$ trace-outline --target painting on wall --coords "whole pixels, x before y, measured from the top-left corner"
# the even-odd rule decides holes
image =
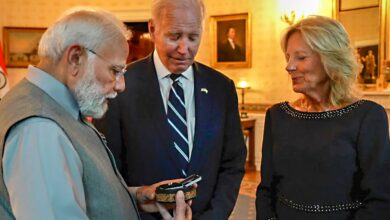
[[[5,60],[6,66],[11,67],[26,67],[30,64],[34,65],[38,63],[39,59],[37,53],[38,46],[40,39],[46,28],[8,27],[3,27],[4,50]]]
[[[250,17],[248,13],[242,13],[244,14],[221,15],[211,16],[211,23],[212,51],[211,66],[218,68],[243,68],[251,66],[251,42],[250,21]]]
[[[378,78],[378,58],[379,60],[378,53],[378,44],[360,44],[358,43],[355,48],[355,53],[359,66],[358,82],[368,84],[372,84],[376,83],[376,79]]]
[[[148,30],[148,23],[147,21],[145,22],[124,22],[124,23],[130,32],[131,30],[132,36],[130,40],[128,40],[129,48],[130,53],[129,54],[127,59],[127,63],[131,63],[145,57],[151,53],[154,49],[154,44],[151,40]]]

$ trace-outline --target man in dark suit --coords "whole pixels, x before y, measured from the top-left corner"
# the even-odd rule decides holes
[[[95,122],[107,137],[108,143],[116,158],[125,180],[129,186],[136,187],[166,179],[179,178],[198,173],[203,179],[199,182],[197,196],[193,201],[192,207],[194,219],[228,219],[236,201],[244,171],[246,149],[241,129],[238,111],[237,95],[233,81],[215,70],[194,61],[200,42],[203,28],[204,6],[202,0],[153,0],[152,5],[152,18],[148,24],[151,37],[156,49],[151,55],[130,65],[125,76],[127,89],[110,103],[107,115],[102,121]],[[161,217],[141,213],[143,219],[161,219]],[[170,98],[176,98],[177,102]],[[176,118],[172,118],[172,113]]]
[[[245,61],[245,54],[240,46],[235,42],[236,34],[236,29],[233,27],[228,27],[226,31],[226,38],[227,36],[226,42],[222,43],[218,45],[218,58],[217,58],[219,62],[228,62]]]

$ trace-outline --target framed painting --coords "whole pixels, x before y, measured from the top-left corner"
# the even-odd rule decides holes
[[[38,28],[16,27],[4,27],[3,30],[4,48],[5,60],[6,66],[11,67],[26,67],[30,64],[38,64],[39,60],[37,53],[38,46],[40,39],[46,28]]]
[[[127,59],[127,63],[131,63],[145,57],[154,51],[154,43],[151,41],[150,36],[148,30],[148,22],[146,21],[144,22],[124,22],[124,23],[128,29],[132,33],[132,37],[129,41],[128,39],[129,50],[130,52]]]
[[[211,29],[210,31],[212,39],[212,49],[211,66],[218,68],[245,68],[251,66],[251,44],[250,15],[247,13],[240,14],[211,16]]]
[[[379,58],[378,53],[379,52],[378,47],[378,43],[371,43],[357,42],[355,45],[355,54],[359,65],[358,82],[366,84],[374,84],[379,75],[378,72],[379,66],[378,62]]]

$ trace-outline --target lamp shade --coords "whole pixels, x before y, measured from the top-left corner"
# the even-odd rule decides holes
[[[247,81],[243,80],[242,80],[238,82],[237,88],[242,89],[246,89],[250,88],[249,83]]]

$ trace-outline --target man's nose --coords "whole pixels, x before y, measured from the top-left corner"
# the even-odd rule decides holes
[[[123,75],[119,77],[115,82],[114,90],[117,92],[123,92],[125,89],[125,82],[124,77]]]
[[[188,41],[184,39],[180,40],[180,41],[178,45],[178,51],[180,54],[184,54],[188,52]]]

